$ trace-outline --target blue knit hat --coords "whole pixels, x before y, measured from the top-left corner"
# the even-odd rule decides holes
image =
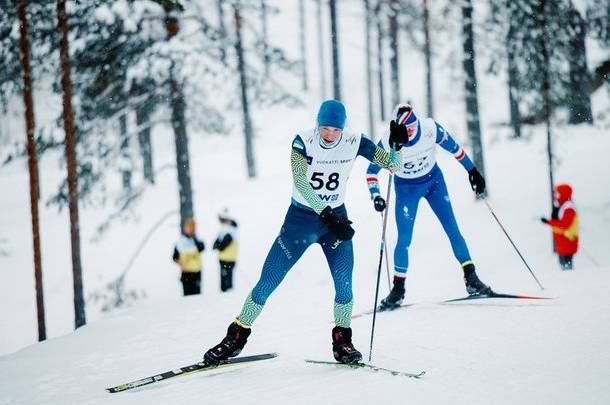
[[[346,116],[346,111],[344,105],[339,101],[333,99],[324,101],[321,105],[317,116],[317,120],[318,126],[326,126],[330,127],[339,128],[343,130],[345,126]]]

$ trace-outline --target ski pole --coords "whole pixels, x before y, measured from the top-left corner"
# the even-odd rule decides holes
[[[541,284],[528,264],[515,244],[496,215],[488,202],[487,198],[482,198],[491,214],[498,224],[508,239],[519,256],[527,268],[534,279],[542,290],[544,290],[544,288]]]
[[[388,284],[388,288],[391,292],[391,283],[389,265],[389,261],[388,256],[387,249],[384,249],[385,262],[386,268],[387,280]],[[383,228],[384,215],[385,214],[381,213],[382,225]],[[385,241],[385,234],[381,235]],[[387,207],[386,205],[386,209],[387,211]]]
[[[380,280],[381,269],[383,261],[383,256],[385,248],[385,233],[387,225],[387,220],[390,202],[391,190],[393,176],[393,172],[390,172],[388,179],[388,183],[386,199],[386,209],[383,217],[382,232],[382,236],[380,246],[380,251],[377,275],[375,296],[374,303],[373,317],[371,331],[371,337],[370,342],[369,355],[368,360],[371,361],[376,317],[378,297]]]
[[[581,250],[582,250],[585,255],[595,266],[595,267],[600,268],[600,266],[599,264],[589,253],[582,245],[578,248]]]

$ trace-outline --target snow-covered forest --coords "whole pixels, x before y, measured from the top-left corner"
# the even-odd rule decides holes
[[[610,170],[610,0],[143,0],[0,0],[0,404],[249,402],[286,403],[609,403],[605,379],[610,373],[610,249],[610,189],[606,175]],[[446,182],[455,215],[480,277],[497,292],[541,296],[549,300],[485,299],[447,304],[444,300],[466,296],[464,276],[439,221],[428,204],[421,201],[410,248],[404,309],[376,315],[372,360],[375,365],[410,372],[427,371],[420,380],[367,371],[309,365],[303,359],[332,360],[333,281],[321,249],[311,246],[268,301],[242,354],[279,352],[277,359],[183,378],[124,393],[108,394],[104,388],[199,361],[206,350],[219,342],[259,278],[265,258],[284,222],[293,184],[290,148],[295,135],[315,126],[320,103],[330,98],[342,101],[347,111],[347,128],[376,142],[388,134],[398,104],[410,103],[419,118],[432,117],[451,134],[486,180],[485,194],[475,199],[466,169],[441,147],[435,156]],[[360,156],[353,167],[345,201],[354,230],[353,309],[355,315],[372,309],[380,270],[379,301],[390,292],[398,234],[393,208],[398,194],[390,194],[385,260],[378,262],[383,216],[375,210],[367,185],[368,161]],[[557,218],[555,185],[570,184],[579,224],[579,243],[572,272],[561,269],[552,230],[540,220]],[[203,243],[200,294],[183,297],[180,266],[171,257],[187,218],[195,218],[197,236]],[[221,292],[221,267],[215,242],[228,212],[236,222],[239,246],[231,290]],[[368,360],[373,314],[352,320],[354,344]],[[389,177],[383,170],[378,177],[384,199]]]

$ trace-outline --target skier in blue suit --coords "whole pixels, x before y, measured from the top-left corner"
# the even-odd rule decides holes
[[[394,264],[395,268],[393,287],[389,295],[381,301],[381,309],[393,309],[401,304],[405,295],[405,282],[408,266],[408,251],[411,244],[414,224],[420,199],[425,198],[442,225],[449,239],[455,257],[463,269],[466,289],[469,295],[487,295],[492,293],[491,288],[482,282],[478,277],[466,243],[458,227],[452,208],[446,185],[440,168],[436,163],[435,153],[437,145],[452,154],[468,173],[471,186],[477,196],[483,196],[485,191],[485,180],[461,147],[441,125],[431,118],[418,119],[410,105],[402,105],[397,108],[396,120],[390,123],[391,133],[401,132],[409,139],[400,150],[402,165],[396,169],[394,179],[396,199],[395,210],[398,237],[394,252]],[[372,162],[367,171],[367,182],[376,211],[382,212],[386,207],[386,201],[381,197],[377,175],[380,168]],[[389,146],[386,140],[382,139],[378,145],[385,148]]]
[[[352,344],[351,316],[353,303],[352,290],[353,252],[351,239],[354,233],[344,203],[347,182],[356,157],[361,155],[379,167],[387,168],[400,166],[400,155],[393,150],[387,152],[359,133],[344,131],[346,113],[343,104],[335,100],[326,100],[320,107],[315,128],[297,135],[292,141],[291,162],[293,181],[292,200],[281,229],[266,258],[259,280],[247,297],[239,315],[229,327],[225,338],[205,353],[204,360],[207,364],[217,364],[221,361],[239,354],[246,343],[252,325],[262,310],[268,298],[309,246],[316,243],[320,245],[326,257],[334,283],[335,290],[334,309],[335,326],[332,331],[332,347],[335,360],[345,363],[359,362],[363,356]],[[406,137],[401,138],[399,132],[388,139],[394,144],[408,141]]]

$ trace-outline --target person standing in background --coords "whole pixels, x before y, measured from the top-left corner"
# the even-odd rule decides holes
[[[572,200],[572,187],[565,183],[555,185],[553,214],[551,220],[542,216],[540,221],[552,227],[554,241],[555,247],[555,251],[558,255],[560,265],[563,270],[573,270],[573,256],[578,252],[579,232],[579,220],[575,206]]]
[[[220,232],[212,248],[218,251],[218,257],[220,269],[221,291],[225,292],[233,288],[233,271],[236,264],[236,260],[238,251],[237,234],[238,223],[229,214],[228,209],[226,207],[218,216],[221,226]]]
[[[196,221],[192,218],[187,218],[183,224],[182,233],[175,246],[173,254],[173,261],[179,264],[181,271],[181,280],[183,287],[184,296],[199,294],[201,293],[202,268],[201,253],[204,249],[204,243],[196,237]]]

